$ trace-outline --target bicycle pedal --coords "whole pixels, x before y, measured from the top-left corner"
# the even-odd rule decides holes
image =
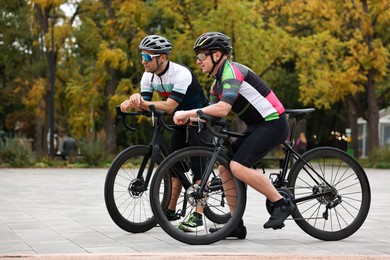
[[[273,230],[282,229],[282,228],[286,226],[285,225],[283,222],[282,224],[276,227],[273,227]]]

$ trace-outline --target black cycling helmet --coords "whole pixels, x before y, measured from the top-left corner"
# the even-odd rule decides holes
[[[157,35],[148,35],[141,41],[139,47],[141,50],[145,50],[152,51],[156,53],[162,53],[167,54],[171,53],[172,49],[172,44],[165,38],[161,36]]]
[[[222,50],[224,53],[229,54],[232,50],[233,49],[230,43],[230,37],[222,33],[218,32],[207,32],[198,37],[198,38],[195,42],[193,48],[195,52],[197,52],[202,49],[203,50]]]

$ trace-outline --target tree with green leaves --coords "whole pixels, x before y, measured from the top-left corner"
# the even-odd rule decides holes
[[[378,146],[378,110],[389,105],[389,50],[390,46],[389,5],[388,0],[337,0],[333,1],[305,0],[286,1],[282,0],[248,1],[220,0],[212,1],[194,0],[190,1],[174,0],[170,1],[158,0],[149,1],[133,0],[58,0],[8,1],[0,0],[1,6],[0,29],[0,112],[2,126],[12,129],[18,120],[35,140],[35,150],[41,152],[46,149],[46,137],[49,127],[50,65],[50,54],[54,51],[56,71],[55,86],[55,123],[59,130],[68,130],[78,139],[102,139],[106,141],[110,152],[115,152],[117,143],[113,126],[114,107],[134,92],[138,92],[140,79],[143,72],[138,46],[141,39],[148,34],[161,34],[172,41],[173,47],[171,59],[191,67],[199,77],[201,83],[207,91],[212,80],[198,71],[192,47],[195,39],[205,31],[221,31],[231,36],[234,49],[231,58],[254,69],[280,97],[286,107],[314,106],[322,111],[332,110],[341,111],[346,108],[349,112],[349,125],[352,129],[353,141],[357,141],[357,118],[362,117],[368,120],[371,149]],[[69,4],[73,7],[70,16],[66,16],[61,9],[62,4]],[[51,24],[54,30],[54,50],[51,44]],[[49,15],[56,15],[54,20]],[[357,142],[354,147],[357,152]]]
[[[45,82],[44,78],[47,78],[45,60],[43,54],[42,45],[38,44],[43,40],[36,32],[36,27],[32,26],[34,17],[30,2],[20,1],[1,1],[1,41],[0,45],[1,59],[0,63],[1,73],[1,98],[5,100],[0,103],[4,106],[0,108],[1,117],[6,120],[2,122],[4,128],[8,131],[14,131],[16,126],[24,135],[35,138],[35,150],[39,152],[42,151],[42,134],[39,127],[39,122],[42,125],[43,120],[36,120],[36,115],[44,111],[44,102],[42,102],[43,95],[36,93],[37,89],[41,93],[44,91],[36,86]],[[36,99],[32,107],[29,106],[31,98],[30,91]]]
[[[65,75],[69,75],[66,90],[66,97],[69,102],[69,123],[79,136],[90,136],[95,133],[100,132],[106,142],[107,150],[112,153],[116,151],[116,141],[113,118],[115,111],[115,106],[119,104],[135,90],[142,74],[137,47],[140,40],[147,33],[142,30],[147,26],[149,21],[141,14],[150,12],[150,9],[144,1],[92,1],[88,0],[79,2],[80,18],[80,25],[75,31],[75,46],[72,57],[67,61],[71,70]]]
[[[387,0],[368,1],[364,0],[310,1],[295,1],[287,2],[280,0],[269,0],[264,4],[272,17],[276,18],[277,24],[292,36],[295,43],[296,65],[299,75],[300,87],[300,99],[305,104],[314,104],[316,107],[330,109],[332,105],[343,100],[348,107],[349,115],[349,124],[352,129],[353,146],[357,152],[357,118],[362,117],[367,120],[369,128],[369,137],[370,151],[379,146],[378,130],[379,120],[379,108],[384,105],[385,96],[389,96],[390,86],[383,83],[388,82],[389,46],[390,4]]]

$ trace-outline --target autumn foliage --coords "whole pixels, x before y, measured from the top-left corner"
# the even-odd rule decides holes
[[[232,37],[233,51],[231,58],[248,66],[261,75],[281,98],[286,107],[313,106],[323,111],[342,108],[346,116],[343,120],[352,130],[352,140],[357,140],[357,118],[362,117],[368,121],[371,148],[379,146],[378,131],[379,109],[389,105],[390,79],[389,75],[390,25],[390,4],[388,0],[336,0],[332,1],[310,0],[265,0],[244,1],[222,0],[206,1],[202,0],[142,1],[52,0],[12,1],[0,0],[2,15],[0,19],[0,127],[8,131],[12,130],[18,121],[24,124],[23,134],[35,139],[34,148],[38,151],[45,151],[48,126],[50,83],[51,26],[53,26],[56,77],[55,84],[55,120],[57,129],[71,131],[75,137],[80,139],[97,138],[106,141],[108,151],[115,152],[118,144],[123,145],[127,141],[118,140],[113,125],[114,108],[132,93],[138,91],[139,83],[143,70],[139,53],[138,44],[145,35],[154,33],[163,35],[172,41],[174,47],[171,59],[193,68],[205,89],[209,89],[210,79],[200,73],[196,65],[192,46],[195,39],[204,31],[221,31]],[[63,10],[64,1],[71,7],[66,16]],[[123,140],[131,141],[122,132]]]

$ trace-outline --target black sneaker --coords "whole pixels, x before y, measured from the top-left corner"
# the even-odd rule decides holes
[[[165,216],[167,217],[168,221],[174,221],[180,219],[180,215],[178,214],[173,210],[171,210],[167,209],[165,212]]]
[[[204,227],[202,218],[202,214],[195,212],[191,214],[188,220],[182,222],[178,227],[181,230],[187,232],[196,232],[204,230]]]
[[[289,216],[296,210],[296,205],[287,199],[287,204],[278,206],[275,205],[270,218],[264,225],[263,227],[266,229],[271,228],[276,229],[280,229],[284,227],[284,223],[283,223],[287,218]]]
[[[247,234],[247,230],[245,226],[243,224],[243,220],[241,220],[239,224],[235,230],[230,233],[227,237],[227,238],[229,237],[241,239],[245,239]],[[220,228],[210,228],[209,231],[211,233],[217,232]]]

